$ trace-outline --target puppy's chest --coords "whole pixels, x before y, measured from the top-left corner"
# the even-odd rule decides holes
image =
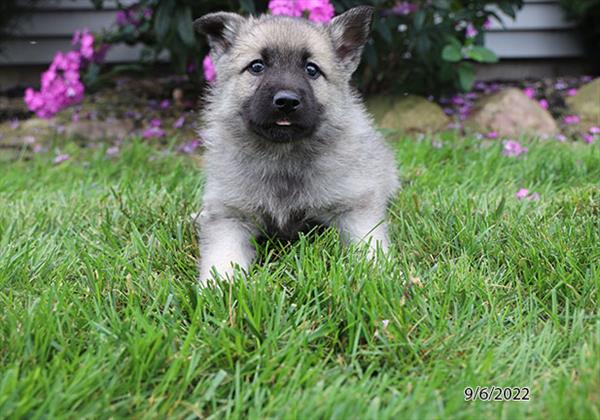
[[[317,173],[309,165],[303,166],[276,166],[264,167],[258,166],[247,169],[238,180],[237,188],[240,200],[239,205],[255,215],[263,219],[266,223],[281,226],[302,223],[304,219],[310,218],[323,206],[326,199],[319,186],[326,182],[326,176]]]
[[[313,188],[314,182],[313,175],[310,170],[304,170],[300,168],[287,169],[275,168],[266,170],[257,168],[257,170],[247,173],[244,182],[247,193],[258,203],[268,207],[294,208],[298,209],[310,206],[311,197],[314,197]]]

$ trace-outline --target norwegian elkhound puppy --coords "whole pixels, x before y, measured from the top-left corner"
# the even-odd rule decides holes
[[[345,242],[367,242],[372,256],[379,246],[384,253],[389,245],[384,217],[388,201],[399,186],[394,157],[374,127],[359,98],[350,85],[351,76],[358,66],[363,48],[368,39],[373,11],[371,7],[356,7],[333,19],[330,24],[315,24],[305,19],[276,16],[249,17],[223,12],[207,14],[194,22],[196,30],[207,35],[217,76],[208,97],[203,119],[205,125],[202,135],[206,145],[205,162],[206,180],[202,210],[197,220],[200,242],[200,282],[204,286],[214,273],[231,279],[235,266],[247,270],[256,254],[252,239],[263,234],[292,237],[309,223],[336,227]]]

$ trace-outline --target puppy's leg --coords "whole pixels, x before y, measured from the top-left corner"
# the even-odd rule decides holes
[[[200,274],[199,281],[202,286],[206,286],[211,277],[213,267],[222,278],[232,280],[234,270],[236,265],[245,270],[249,267],[255,255],[255,250],[250,240],[256,235],[256,229],[248,223],[234,217],[224,217],[209,214],[202,212],[197,223],[200,243]]]
[[[376,256],[378,247],[385,255],[389,248],[389,242],[387,230],[387,224],[385,221],[385,207],[362,207],[351,210],[338,216],[335,225],[338,229],[343,241],[347,243],[369,243],[369,257],[372,258]]]

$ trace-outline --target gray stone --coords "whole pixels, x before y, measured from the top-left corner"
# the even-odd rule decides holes
[[[134,124],[131,120],[117,119],[104,121],[96,120],[81,120],[65,124],[64,129],[64,135],[68,138],[77,138],[88,141],[95,141],[110,140],[108,141],[122,140],[131,134],[134,128]]]
[[[567,103],[572,113],[578,115],[581,119],[581,126],[584,130],[588,130],[592,126],[600,126],[600,78],[596,78],[595,80],[581,87],[575,96],[567,98]]]
[[[374,117],[377,123],[381,128],[410,133],[428,133],[442,130],[446,128],[451,120],[445,114],[440,106],[421,97],[412,95],[398,97],[392,97],[382,96],[370,98],[365,102],[368,109]]]
[[[466,128],[482,132],[496,131],[499,135],[509,137],[517,137],[524,134],[530,135],[547,136],[556,135],[559,131],[558,125],[549,112],[541,107],[538,103],[525,95],[521,90],[514,88],[508,88],[497,93],[483,98],[476,103],[465,123]]]

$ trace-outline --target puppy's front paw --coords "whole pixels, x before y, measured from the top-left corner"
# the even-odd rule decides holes
[[[220,267],[213,265],[209,267],[205,267],[202,263],[200,269],[199,283],[201,287],[209,287],[215,284],[217,279],[224,280],[228,282],[232,282],[234,274],[236,268],[232,262],[227,265],[223,265]]]

